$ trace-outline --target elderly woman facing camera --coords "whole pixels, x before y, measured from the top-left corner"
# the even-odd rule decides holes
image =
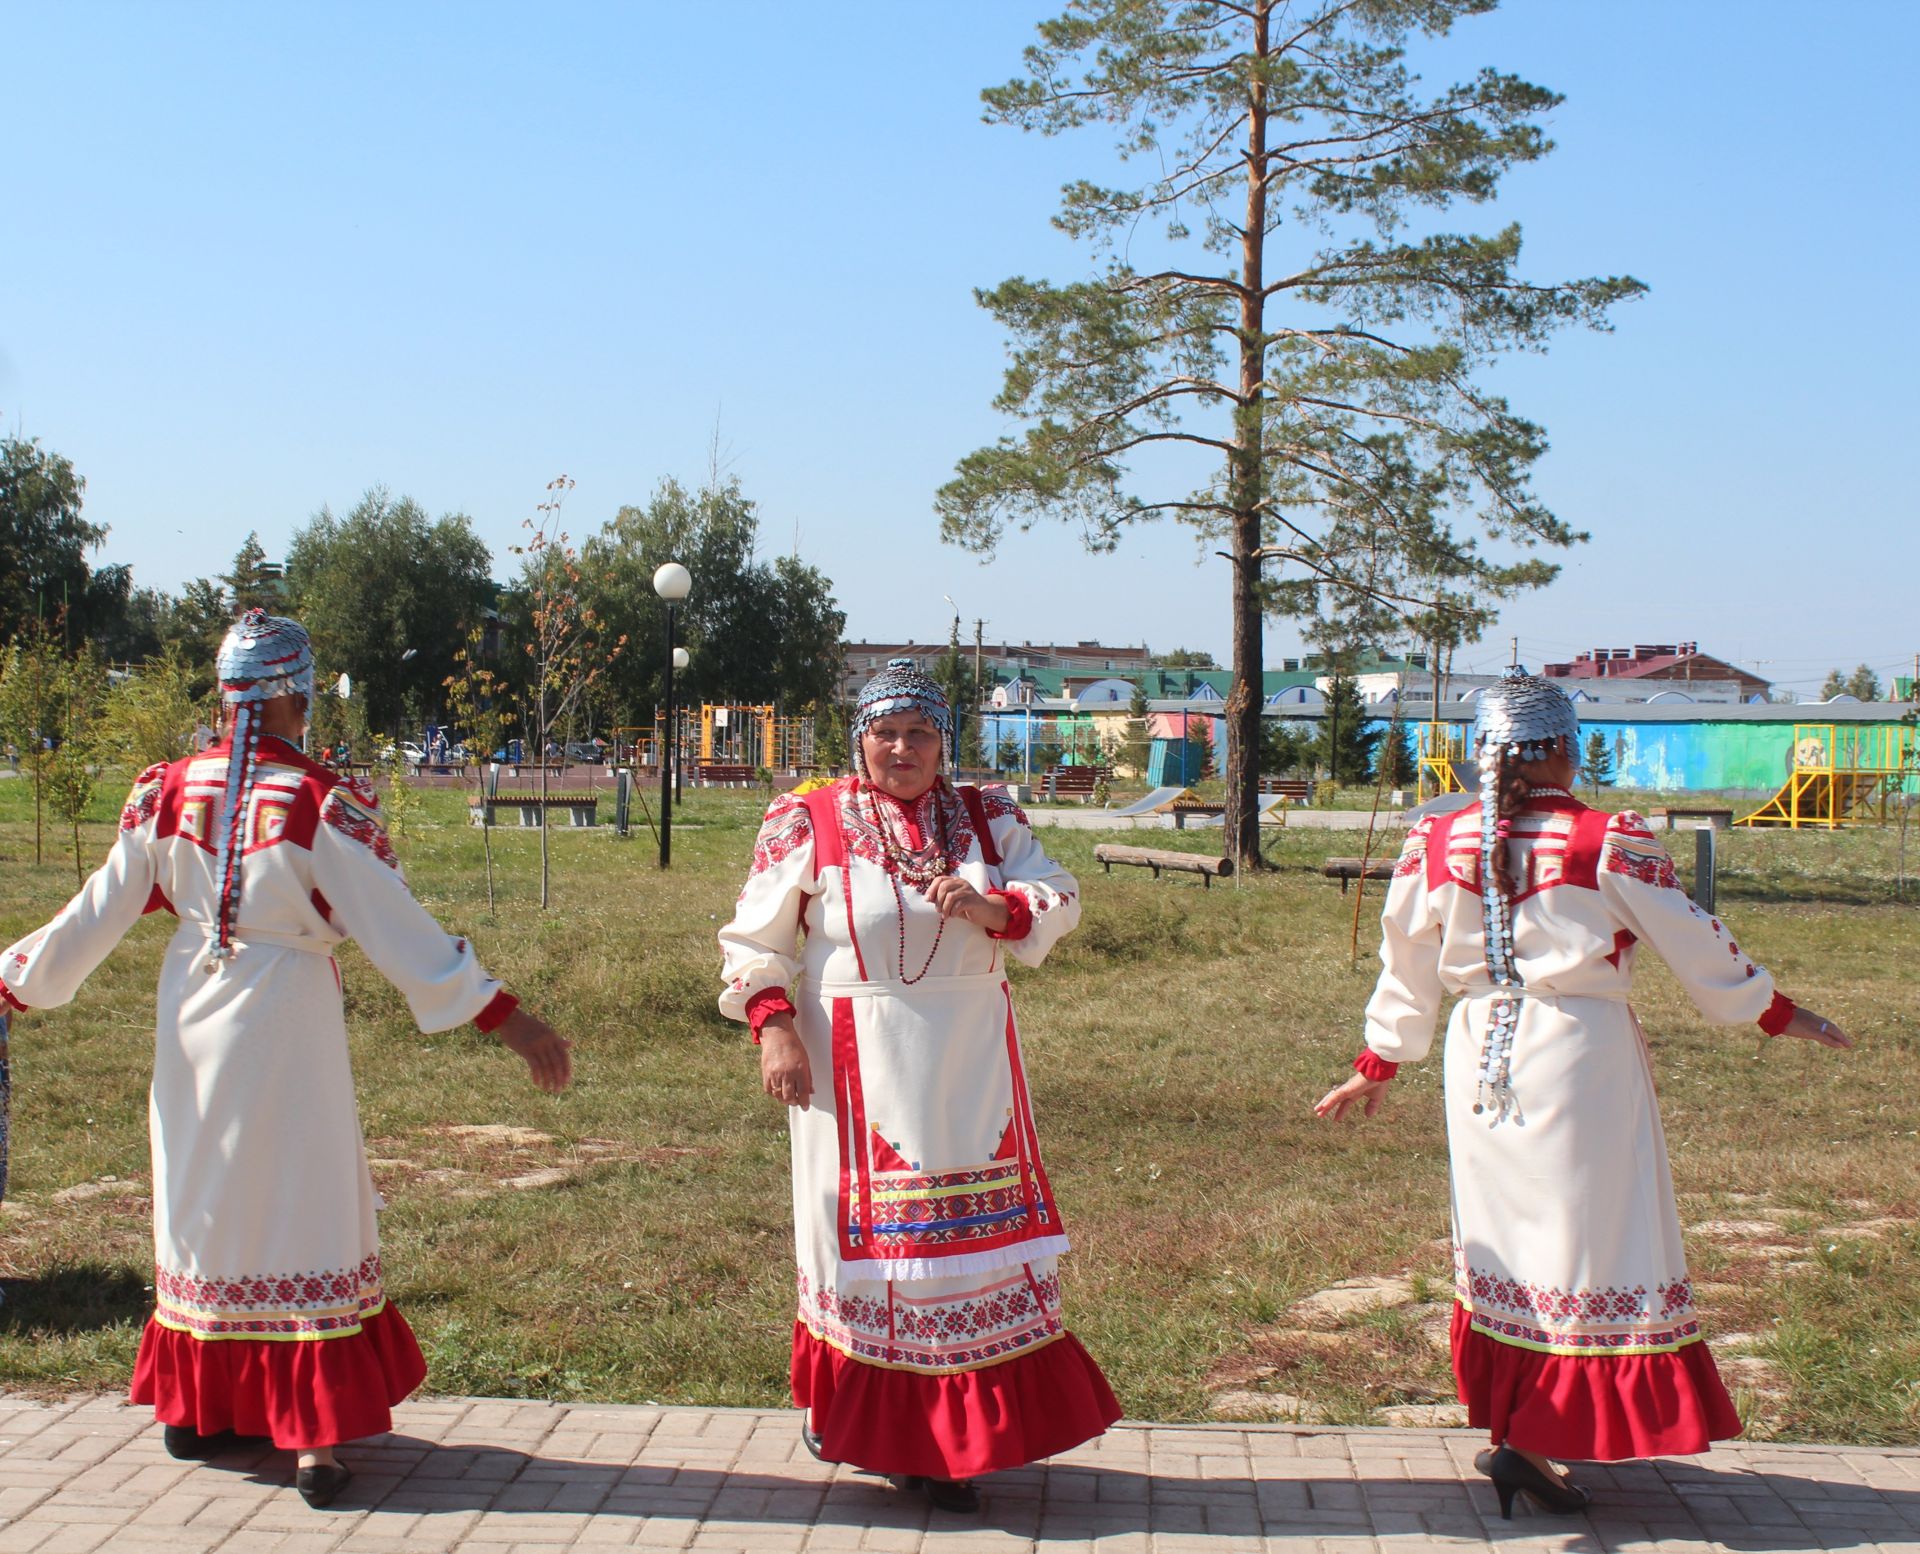
[[[895,660],[862,691],[853,722],[856,775],[770,806],[733,921],[719,934],[724,957],[722,1013],[750,1024],[760,1044],[764,1089],[789,1107],[799,1295],[790,1374],[808,1448],[820,1457],[892,1476],[942,1508],[972,1510],[979,1501],[969,1478],[1059,1453],[1100,1433],[1120,1415],[1110,1387],[1063,1321],[1057,1263],[1068,1239],[1042,1163],[1006,972],[1008,957],[1036,967],[1079,917],[1076,881],[1038,845],[1022,812],[1002,794],[955,786],[941,774],[951,715],[944,693],[909,660]]]
[[[1398,1064],[1426,1056],[1443,998],[1457,995],[1445,1042],[1444,1091],[1451,1166],[1456,1297],[1452,1328],[1453,1369],[1473,1426],[1489,1430],[1495,1448],[1478,1462],[1495,1483],[1504,1515],[1519,1492],[1563,1514],[1587,1504],[1587,1490],[1562,1476],[1551,1459],[1604,1460],[1699,1453],[1742,1427],[1702,1339],[1692,1296],[1646,1041],[1628,998],[1641,945],[1660,955],[1706,1018],[1843,1049],[1851,1042],[1837,1027],[1788,1001],[1728,928],[1682,891],[1671,860],[1637,814],[1593,811],[1571,797],[1579,723],[1572,702],[1548,679],[1515,674],[1482,694],[1476,727],[1480,804],[1421,820],[1409,834],[1383,908],[1382,972],[1366,1014],[1366,1044],[1353,1076],[1319,1102],[1320,1115],[1374,1114]]]

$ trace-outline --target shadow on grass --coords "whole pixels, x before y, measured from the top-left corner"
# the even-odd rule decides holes
[[[1346,1463],[1283,1455],[1276,1478],[1197,1477],[1068,1463],[1042,1464],[981,1477],[982,1510],[968,1516],[932,1511],[919,1493],[895,1488],[884,1478],[806,1460],[734,1471],[678,1465],[694,1437],[663,1441],[660,1462],[592,1463],[470,1443],[443,1447],[398,1433],[341,1448],[356,1476],[334,1511],[426,1515],[459,1511],[662,1522],[666,1526],[714,1520],[750,1547],[754,1526],[777,1530],[768,1546],[789,1547],[796,1528],[979,1530],[1022,1538],[1084,1540],[1133,1532],[1217,1538],[1228,1548],[1265,1537],[1384,1538],[1494,1541],[1571,1536],[1606,1540],[1709,1540],[1740,1553],[1903,1545],[1920,1534],[1920,1489],[1877,1489],[1861,1484],[1840,1456],[1815,1453],[1762,1469],[1714,1469],[1689,1460],[1578,1466],[1574,1475],[1593,1489],[1594,1503],[1580,1516],[1550,1516],[1517,1504],[1514,1522],[1501,1521],[1492,1485],[1476,1477],[1401,1477],[1397,1461],[1355,1478]],[[292,1476],[289,1454],[253,1449],[231,1452],[207,1465],[279,1484]],[[1842,1475],[1829,1483],[1818,1475],[1829,1460]]]
[[[72,1335],[111,1328],[130,1322],[143,1323],[153,1308],[151,1285],[139,1273],[122,1266],[82,1263],[55,1267],[37,1276],[0,1280],[0,1334]]]

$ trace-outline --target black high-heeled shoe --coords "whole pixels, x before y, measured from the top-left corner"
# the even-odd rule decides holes
[[[1525,1493],[1543,1510],[1552,1514],[1568,1515],[1580,1511],[1591,1502],[1591,1492],[1556,1475],[1545,1473],[1520,1453],[1503,1445],[1487,1458],[1484,1470],[1496,1488],[1503,1518],[1511,1521],[1513,1501],[1518,1493]]]
[[[295,1485],[303,1500],[312,1508],[324,1508],[332,1502],[351,1480],[353,1474],[342,1464],[317,1464],[313,1466],[297,1469]]]

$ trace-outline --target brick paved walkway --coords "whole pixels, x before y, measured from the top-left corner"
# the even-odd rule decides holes
[[[83,1554],[98,1549],[189,1554],[516,1554],[559,1550],[840,1551],[959,1554],[1037,1550],[1141,1554],[1414,1554],[1429,1549],[1683,1550],[1920,1550],[1920,1451],[1755,1445],[1717,1450],[1707,1459],[1581,1470],[1597,1501],[1585,1517],[1499,1519],[1491,1491],[1470,1465],[1481,1440],[1464,1432],[1121,1425],[1095,1445],[1036,1468],[987,1478],[983,1515],[944,1515],[870,1477],[818,1465],[801,1450],[793,1412],[428,1400],[401,1408],[397,1434],[341,1449],[358,1477],[336,1508],[312,1512],[289,1489],[290,1456],[249,1450],[204,1466],[169,1460],[148,1414],[103,1397],[47,1406],[0,1397],[0,1554]]]

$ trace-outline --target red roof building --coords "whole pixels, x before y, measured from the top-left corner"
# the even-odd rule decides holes
[[[1629,680],[1671,682],[1681,686],[1688,682],[1737,682],[1742,698],[1769,693],[1771,682],[1717,657],[1701,653],[1694,641],[1674,644],[1637,644],[1631,648],[1595,648],[1578,655],[1573,661],[1544,665],[1545,676],[1575,680]]]

